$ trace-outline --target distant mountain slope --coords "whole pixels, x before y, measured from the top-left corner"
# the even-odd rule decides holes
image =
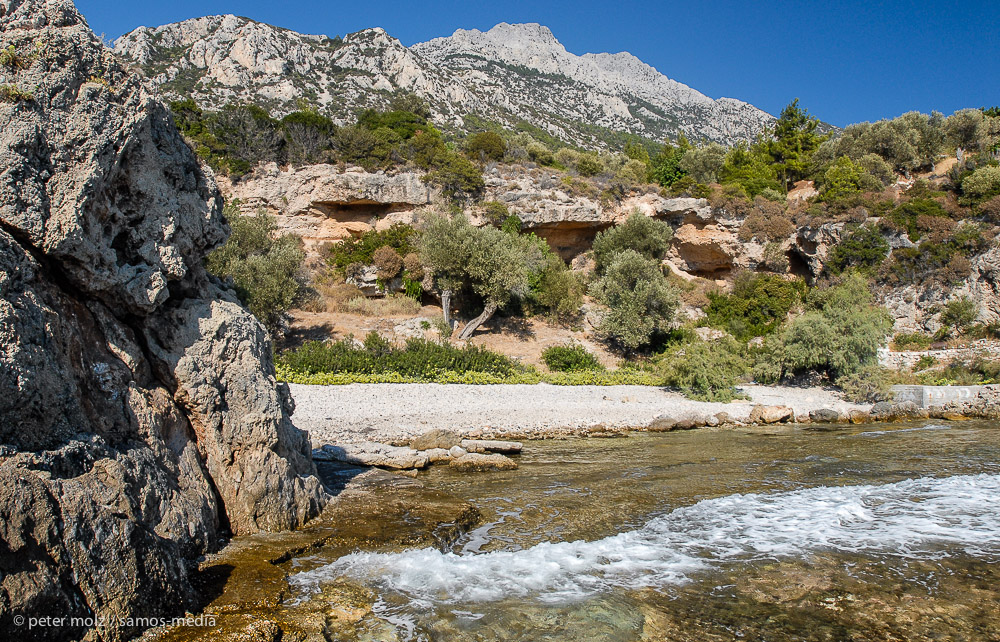
[[[471,115],[513,127],[524,121],[570,143],[585,145],[605,144],[621,132],[659,140],[683,133],[693,140],[706,139],[726,144],[751,139],[775,118],[749,104],[729,98],[712,99],[683,84],[670,79],[628,53],[575,55],[566,51],[548,28],[537,24],[500,24],[488,31],[464,30],[408,48],[377,27],[334,39],[319,35],[306,35],[227,14],[200,18],[154,28],[140,27],[118,39],[114,49],[139,65],[169,97],[190,97],[213,109],[231,101],[255,101],[279,115],[293,110],[304,100],[321,108],[339,122],[350,122],[358,108],[383,106],[396,91],[411,92],[429,100],[437,123],[448,129],[466,129],[465,116]]]

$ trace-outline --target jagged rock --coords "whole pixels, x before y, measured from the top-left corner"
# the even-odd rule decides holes
[[[419,436],[411,440],[410,446],[417,450],[442,449],[448,450],[454,446],[461,445],[463,440],[461,435],[453,431],[442,429],[434,429]]]
[[[262,325],[203,272],[203,256],[228,236],[215,183],[177,132],[168,111],[103,46],[68,0],[13,0],[0,4],[0,48],[12,46],[28,60],[28,68],[8,71],[6,81],[32,93],[31,101],[0,103],[0,396],[0,561],[0,639],[19,639],[28,631],[11,623],[14,613],[87,618],[157,618],[179,614],[194,603],[189,571],[196,558],[215,549],[228,529],[238,534],[297,527],[319,512],[326,498],[309,454],[308,438],[289,423],[290,404],[275,383],[269,338]],[[114,642],[138,635],[140,625],[89,630],[67,627],[31,633],[52,640],[87,638]]]
[[[452,459],[448,466],[464,472],[474,472],[498,470],[511,470],[519,468],[517,462],[501,454],[489,454],[469,453],[460,457]]]
[[[305,35],[230,15],[198,18],[156,28],[140,27],[116,41],[116,51],[142,66],[170,97],[192,95],[199,103],[216,108],[232,101],[274,105],[274,115],[280,116],[297,109],[297,99],[306,93],[314,96],[319,109],[331,112],[341,125],[353,120],[355,110],[367,107],[384,107],[393,91],[413,92],[429,101],[436,123],[464,128],[463,115],[471,113],[511,128],[524,120],[576,145],[607,144],[582,124],[600,122],[601,126],[658,140],[676,136],[678,128],[693,140],[711,140],[730,145],[740,140],[751,141],[775,118],[744,102],[728,98],[714,100],[663,75],[628,53],[575,55],[567,51],[546,27],[535,24],[500,24],[486,32],[458,30],[452,36],[406,47],[378,27],[346,35],[339,43],[320,35]],[[538,80],[540,75],[560,78],[554,95],[552,83]]]
[[[462,439],[460,446],[470,453],[488,453],[517,454],[521,452],[523,447],[522,443],[518,442],[494,440],[476,440]]]
[[[753,424],[769,424],[792,421],[794,420],[794,413],[791,408],[784,406],[775,406],[755,405],[751,410],[748,421]]]
[[[838,411],[831,409],[822,408],[809,411],[809,419],[815,423],[836,423],[841,420],[841,416]]]

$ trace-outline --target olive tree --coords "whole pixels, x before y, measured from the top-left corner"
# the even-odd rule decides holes
[[[593,250],[597,273],[603,274],[618,254],[627,250],[633,250],[645,258],[658,260],[664,258],[674,234],[669,224],[649,217],[635,210],[625,222],[601,232],[597,235],[593,244]]]
[[[678,304],[677,290],[667,282],[658,264],[632,249],[627,249],[615,255],[604,275],[591,286],[590,292],[599,302],[608,307],[607,313],[597,329],[601,336],[616,343],[629,350],[634,350],[649,343],[656,331],[665,330],[672,320]]]

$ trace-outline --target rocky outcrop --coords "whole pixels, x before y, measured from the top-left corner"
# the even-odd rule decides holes
[[[546,27],[536,24],[499,24],[487,32],[459,30],[450,36],[406,47],[380,28],[367,29],[338,38],[301,34],[232,15],[202,17],[154,28],[140,27],[116,41],[115,51],[137,63],[170,97],[190,97],[213,109],[234,101],[269,105],[278,117],[296,109],[298,99],[305,95],[342,124],[352,121],[357,108],[384,107],[394,91],[412,92],[428,100],[437,124],[458,130],[466,127],[464,116],[472,114],[512,128],[525,121],[574,144],[589,147],[608,144],[587,122],[660,141],[683,132],[693,140],[711,140],[726,144],[751,140],[775,119],[752,105],[730,98],[713,99],[666,76],[627,53],[574,55],[566,50]]]
[[[385,229],[398,222],[412,223],[415,209],[430,204],[438,195],[438,191],[421,180],[423,174],[418,172],[372,173],[355,167],[347,168],[324,164],[280,169],[274,162],[257,168],[253,174],[235,183],[220,177],[220,185],[229,200],[236,202],[244,213],[253,213],[261,209],[276,217],[278,225],[283,231],[294,233],[303,238],[307,252],[315,252],[322,243],[347,239],[371,229]]]
[[[0,47],[13,46],[21,63],[6,71],[7,81],[31,93],[32,98],[0,105],[0,391],[0,638],[126,640],[138,632],[138,625],[87,630],[77,627],[27,629],[13,624],[13,614],[111,618],[160,618],[180,613],[194,596],[188,565],[227,535],[297,527],[318,512],[326,498],[311,460],[307,437],[290,424],[291,401],[276,385],[268,335],[259,322],[203,271],[203,256],[228,236],[215,181],[179,136],[166,109],[116,62],[68,0],[8,0],[0,5]]]

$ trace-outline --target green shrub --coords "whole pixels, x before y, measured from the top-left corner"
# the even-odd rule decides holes
[[[976,202],[984,201],[994,196],[1000,195],[1000,167],[994,166],[985,166],[978,169],[962,181],[962,189],[965,196]]]
[[[308,374],[333,373],[373,375],[392,374],[416,378],[431,377],[441,372],[458,373],[485,373],[503,377],[519,373],[523,369],[510,358],[481,347],[469,345],[460,348],[423,339],[409,339],[403,347],[395,347],[373,331],[366,338],[362,347],[356,346],[352,338],[333,343],[313,341],[303,344],[300,348],[282,353],[278,359],[279,364],[292,371]]]
[[[969,360],[956,360],[947,365],[943,370],[930,372],[920,377],[922,383],[926,385],[975,385],[994,384],[1000,382],[1000,361],[976,358]]]
[[[840,274],[846,270],[852,268],[870,272],[879,266],[888,256],[890,249],[889,243],[874,224],[853,228],[830,252],[827,259],[826,266],[833,274]]]
[[[913,333],[899,333],[893,339],[893,348],[900,351],[915,350],[925,350],[929,348],[933,340],[931,336],[921,332],[915,332]]]
[[[725,330],[738,339],[746,341],[751,338],[771,334],[782,324],[790,311],[802,302],[806,287],[802,279],[787,280],[775,275],[747,273],[742,273],[734,280],[732,290],[729,294],[708,293],[709,303],[704,310],[706,314],[705,325]]]
[[[913,366],[913,370],[916,372],[929,369],[936,365],[938,361],[934,356],[924,354],[920,357]]]
[[[10,84],[2,84],[0,87],[0,102],[14,103],[23,102],[30,102],[34,100],[34,95],[29,92],[20,89],[14,85]]]
[[[955,329],[960,334],[964,334],[962,333],[975,323],[979,313],[979,305],[973,300],[966,296],[961,296],[947,302],[940,316],[940,322],[944,325]]]
[[[603,166],[597,156],[592,154],[581,154],[576,163],[576,171],[582,176],[586,177],[595,176],[603,171]]]
[[[502,138],[499,134],[492,132],[479,132],[470,136],[466,144],[466,153],[474,160],[489,160],[498,161],[503,160],[506,152],[506,146]]]
[[[911,200],[901,204],[890,212],[887,217],[892,222],[905,230],[911,241],[916,241],[921,237],[920,223],[922,219],[937,217],[945,218],[949,215],[942,205],[936,201],[928,198],[915,198]]]
[[[658,264],[646,258],[634,250],[626,250],[617,254],[604,275],[591,286],[591,294],[608,309],[603,320],[597,329],[599,335],[618,344],[628,350],[634,350],[650,343],[655,332],[665,330],[672,319],[678,303],[678,292],[664,277]]]
[[[580,280],[566,265],[561,258],[553,253],[549,253],[546,257],[545,265],[530,285],[528,297],[532,307],[542,310],[551,317],[563,320],[569,318],[578,313],[582,302],[584,288]]]
[[[447,194],[451,195],[466,194],[475,194],[481,191],[485,186],[480,169],[465,157],[451,152],[437,156],[434,162],[435,168],[424,177],[425,181],[438,186]]]
[[[891,385],[892,381],[889,371],[877,365],[869,365],[855,372],[839,377],[836,382],[847,400],[856,403],[874,403],[888,400],[891,396]]]
[[[31,59],[28,57],[19,53],[15,45],[11,44],[5,49],[0,52],[0,66],[14,72],[28,68]]]
[[[504,223],[510,215],[507,205],[498,201],[487,201],[482,204],[483,212],[483,216],[492,226],[499,227]]]
[[[232,233],[224,245],[210,253],[206,258],[206,267],[213,275],[231,279],[238,296],[253,314],[273,333],[278,332],[283,324],[285,314],[292,306],[300,290],[296,277],[301,270],[305,255],[301,248],[301,238],[291,234],[274,237],[277,227],[274,219],[261,211],[255,216],[244,216],[232,205],[228,205],[226,212]]]
[[[395,250],[399,256],[415,252],[418,234],[414,228],[402,223],[396,223],[386,230],[369,230],[354,238],[348,239],[338,244],[333,245],[328,249],[327,260],[333,266],[342,269],[353,263],[369,265],[373,263],[375,252],[383,247],[389,247]]]
[[[659,360],[657,371],[663,378],[665,385],[679,389],[687,397],[703,401],[728,402],[736,398],[747,398],[736,393],[735,386],[747,378],[750,370],[749,362],[742,353],[742,348],[735,340],[728,338],[717,341],[689,343],[677,346],[667,351]]]
[[[627,250],[633,250],[645,258],[659,261],[666,254],[673,236],[673,231],[669,224],[655,219],[636,211],[632,213],[625,222],[601,232],[596,237],[593,244],[593,251],[597,272],[602,275],[617,255]]]
[[[511,214],[502,222],[500,230],[505,233],[513,235],[519,234],[522,224],[521,220],[518,216]]]
[[[570,372],[600,370],[605,369],[596,356],[589,352],[581,345],[574,345],[570,346],[551,346],[542,352],[542,358],[550,370],[561,372]]]
[[[755,374],[761,381],[774,381],[784,376],[812,370],[826,373],[832,381],[859,372],[865,367],[877,363],[878,350],[884,343],[892,327],[892,319],[884,309],[874,304],[866,279],[859,274],[853,272],[840,284],[820,290],[815,290],[809,295],[810,310],[795,319],[780,333],[766,343],[755,366]]]

